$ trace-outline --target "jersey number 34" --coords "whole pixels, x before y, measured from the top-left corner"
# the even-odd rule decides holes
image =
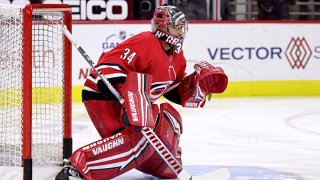
[[[136,52],[134,52],[130,53],[130,49],[129,48],[125,48],[125,52],[119,57],[121,58],[128,61],[128,64],[132,61],[136,54]]]

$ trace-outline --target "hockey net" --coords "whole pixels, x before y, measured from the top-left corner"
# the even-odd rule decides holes
[[[60,29],[65,24],[71,31],[71,10],[69,6],[65,5],[30,5],[24,6],[0,5],[0,115],[0,166],[30,166],[25,161],[32,161],[32,164],[37,166],[46,165],[44,166],[61,164],[63,159],[71,155],[71,46],[65,39]]]

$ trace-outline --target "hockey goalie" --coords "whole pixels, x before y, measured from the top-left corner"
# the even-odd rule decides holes
[[[100,135],[101,139],[78,149],[72,154],[71,158],[65,161],[65,167],[56,175],[56,180],[79,179],[97,180],[114,178],[134,168],[142,172],[161,178],[176,178],[177,176],[169,167],[141,133],[141,128],[146,127],[151,128],[177,160],[182,164],[179,138],[183,131],[182,119],[178,111],[168,103],[157,104],[153,103],[162,96],[174,103],[179,104],[184,107],[204,107],[206,100],[206,96],[212,93],[223,93],[229,80],[223,70],[204,61],[195,64],[193,73],[186,75],[186,60],[183,54],[182,46],[187,30],[188,25],[184,13],[174,6],[164,5],[157,8],[151,21],[151,31],[138,34],[125,41],[110,51],[103,53],[95,67],[101,75],[105,76],[119,94],[123,97],[125,103],[121,104],[96,72],[92,72],[85,83],[82,93],[83,102],[93,124]]]

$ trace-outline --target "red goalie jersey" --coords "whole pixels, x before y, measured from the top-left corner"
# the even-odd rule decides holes
[[[152,75],[153,79],[150,100],[153,102],[163,95],[174,82],[180,82],[183,78],[185,74],[186,61],[183,55],[183,51],[177,52],[167,55],[171,52],[166,53],[162,48],[159,40],[152,32],[144,32],[134,36],[120,44],[115,48],[109,52],[103,53],[96,67],[100,73],[106,76],[111,83],[116,87],[120,84],[124,83],[127,73],[131,71]],[[105,87],[103,83],[99,81],[100,78],[94,73],[92,73],[86,82],[83,92],[83,100],[90,100],[94,99],[99,100],[112,100],[117,101],[110,91]]]

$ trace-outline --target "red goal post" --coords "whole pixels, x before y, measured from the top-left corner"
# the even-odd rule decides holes
[[[40,166],[57,165],[62,162],[63,158],[69,158],[72,153],[71,116],[71,44],[64,36],[61,31],[61,26],[66,25],[69,31],[71,31],[72,15],[71,9],[69,5],[48,4],[35,4],[26,6],[8,5],[0,5],[0,120],[0,166],[23,166],[24,179],[32,179],[32,165]]]

